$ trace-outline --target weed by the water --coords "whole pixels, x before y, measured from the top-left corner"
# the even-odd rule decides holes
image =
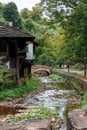
[[[2,125],[6,123],[2,121],[1,122],[0,120],[0,125]]]
[[[79,92],[80,95],[83,95],[84,94],[83,90],[80,85],[79,85],[75,79],[73,79],[72,78],[71,83],[75,89]]]
[[[79,104],[80,107],[83,107],[87,105],[87,92],[85,92],[82,98],[82,100]]]
[[[18,98],[24,95],[25,94],[29,93],[33,91],[38,88],[40,84],[32,77],[33,78],[26,79],[25,84],[25,85],[20,87],[18,86],[10,89],[4,90],[0,92],[0,101],[2,101],[7,100],[5,101],[10,100],[16,98]]]
[[[59,75],[54,74],[50,74],[52,75],[48,76],[54,80],[58,80],[64,82],[67,80],[63,77]]]
[[[72,99],[76,97],[76,93],[71,93],[68,97],[68,98],[72,98]]]
[[[53,119],[58,120],[58,118],[57,114],[46,108],[42,107],[39,107],[32,109],[27,113],[29,114],[23,114],[18,117],[14,117],[16,118],[12,117],[11,116],[10,121],[15,122],[19,120],[30,119]]]

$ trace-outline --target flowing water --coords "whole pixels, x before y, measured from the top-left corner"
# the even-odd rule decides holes
[[[40,92],[32,97],[26,98],[25,99],[23,102],[25,102],[28,104],[24,107],[27,108],[32,109],[32,108],[40,106],[44,106],[44,107],[48,108],[57,113],[58,117],[59,117],[66,122],[66,118],[64,113],[65,113],[67,106],[67,95],[68,95],[74,91],[72,90],[66,90],[66,87],[64,83],[58,82],[56,83],[52,80],[47,77],[39,77],[39,79],[44,85],[44,89],[45,87],[44,91],[38,91]],[[6,108],[2,107],[4,108],[0,108],[0,115],[6,115],[10,113],[10,114],[14,114],[18,112],[18,110],[22,109],[21,108],[17,108],[19,107],[12,109],[11,107],[10,109]],[[64,123],[59,130],[64,130],[68,129],[66,127],[66,123]]]
[[[66,111],[67,104],[67,100],[66,95],[70,95],[68,94],[72,93],[73,90],[65,90],[64,87],[65,87],[64,83],[59,83],[61,82],[57,83],[59,82],[56,83],[47,77],[42,77],[38,79],[43,83],[44,83],[44,87],[47,89],[43,92],[40,92],[32,97],[31,98],[27,98],[26,101],[28,104],[32,104],[26,107],[31,108],[33,108],[39,106],[43,106],[50,109],[55,112],[57,113],[58,117],[60,117],[63,121],[64,119],[64,122],[66,121],[66,119],[64,115],[65,109]],[[61,126],[62,127],[58,130],[66,130],[66,123],[65,123]]]

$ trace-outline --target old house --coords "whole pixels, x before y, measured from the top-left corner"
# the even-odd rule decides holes
[[[33,59],[34,61],[35,55],[35,46],[37,46],[37,43],[33,40],[35,40],[35,37],[31,35],[30,34],[18,29],[8,25],[3,24],[5,23],[0,22],[0,56],[6,56],[7,60],[6,60],[8,67],[11,72],[16,72],[17,77],[18,79],[28,76],[32,75],[31,74],[31,66]]]

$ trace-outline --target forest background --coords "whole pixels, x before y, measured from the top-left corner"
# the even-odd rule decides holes
[[[16,5],[14,2],[10,2],[7,4],[0,3],[0,21],[4,23],[8,23],[9,21],[13,21],[13,26],[29,33],[35,36],[36,40],[39,44],[39,45],[36,49],[36,58],[34,62],[36,64],[50,65],[52,66],[66,64],[68,60],[71,63],[83,63],[85,58],[87,57],[87,0],[54,0],[41,0],[41,2],[33,7],[31,11],[27,8],[22,9],[19,13]]]

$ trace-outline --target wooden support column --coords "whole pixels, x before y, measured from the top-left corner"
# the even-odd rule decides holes
[[[28,68],[28,76],[31,77],[31,63],[29,63]]]
[[[17,78],[19,79],[20,78],[19,73],[19,58],[17,56],[17,62],[16,66],[17,72]]]

